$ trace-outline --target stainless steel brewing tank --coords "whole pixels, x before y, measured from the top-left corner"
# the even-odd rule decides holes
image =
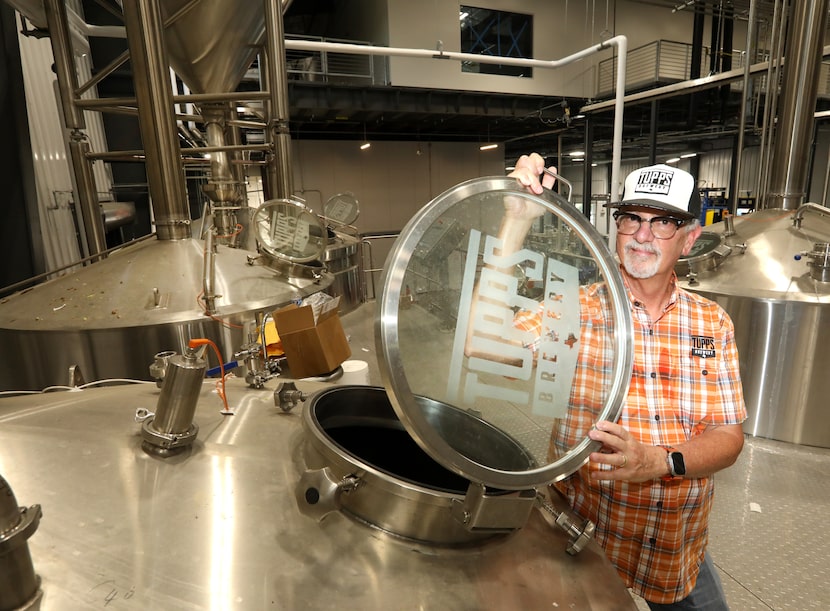
[[[206,316],[199,300],[203,287],[204,244],[200,239],[181,240],[148,240],[113,253],[106,259],[76,272],[0,299],[0,389],[37,389],[69,383],[69,367],[78,365],[86,381],[114,378],[148,379],[148,367],[156,353],[166,350],[183,352],[189,339],[202,336],[217,342],[226,360],[231,360],[234,351],[250,341],[247,335],[257,312],[271,311],[296,299],[324,289],[331,281],[331,275],[323,274],[318,280],[280,276],[266,266],[249,264],[248,252],[217,246],[215,292],[219,295],[215,317]]]
[[[340,313],[344,314],[353,310],[363,302],[363,284],[361,276],[360,259],[360,242],[357,237],[341,232],[332,231],[324,252],[322,260],[332,277],[332,282],[326,290],[326,293],[334,297],[340,296]]]
[[[14,473],[18,496],[41,502],[46,518],[29,546],[44,586],[46,609],[123,603],[144,608],[239,607],[398,609],[637,608],[597,544],[579,535],[582,551],[576,559],[564,553],[574,529],[562,532],[539,506],[546,484],[574,471],[598,445],[586,436],[595,419],[617,419],[631,371],[631,320],[618,267],[603,241],[578,210],[554,194],[534,197],[513,179],[495,178],[466,182],[433,200],[407,225],[391,254],[378,307],[376,338],[385,388],[300,384],[306,392],[319,389],[300,415],[273,405],[282,394],[246,389],[238,378],[228,381],[227,398],[237,414],[226,417],[210,383],[204,385],[193,416],[200,434],[187,451],[166,460],[143,452],[136,410],[153,410],[160,391],[150,384],[11,398],[0,402],[0,467]],[[527,244],[504,248],[496,236],[503,215],[516,204],[540,206],[547,220],[575,235],[565,250],[536,251]],[[510,330],[517,306],[543,311],[538,342],[530,331]],[[446,283],[433,283],[413,301],[404,288],[430,268]],[[578,366],[592,368],[590,397],[571,385]],[[463,350],[464,337],[471,338],[472,353]],[[583,352],[583,342],[602,350]]]
[[[677,270],[681,286],[715,300],[728,312],[734,323],[748,416],[743,430],[751,435],[813,446],[830,447],[830,413],[827,409],[827,398],[830,394],[830,350],[830,283],[820,280],[827,266],[816,245],[830,243],[830,221],[824,208],[805,203],[798,211],[767,209],[705,227],[704,247],[679,264]]]
[[[292,493],[303,470],[303,429],[299,412],[285,413],[273,404],[272,386],[260,391],[249,389],[242,379],[230,379],[226,394],[237,415],[224,417],[212,383],[204,383],[194,416],[200,432],[189,453],[166,460],[152,457],[141,450],[141,426],[132,418],[137,407],[154,409],[160,391],[152,384],[119,386],[0,399],[0,468],[22,503],[42,505],[43,519],[27,543],[43,592],[40,611],[107,608],[178,609],[330,609],[336,607],[360,609],[432,609],[457,610],[530,608],[637,609],[598,545],[592,543],[576,558],[563,552],[568,536],[535,511],[525,528],[495,542],[460,550],[406,543],[337,512],[319,522],[300,513]],[[325,386],[306,382],[299,385],[308,392]]]

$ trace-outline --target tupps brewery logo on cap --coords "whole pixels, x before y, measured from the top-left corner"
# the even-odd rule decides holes
[[[670,190],[674,173],[670,171],[660,170],[645,170],[640,173],[634,192],[637,193],[642,193],[668,195]]]

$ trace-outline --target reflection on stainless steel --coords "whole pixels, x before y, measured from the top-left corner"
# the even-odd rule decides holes
[[[200,337],[211,339],[219,346],[226,360],[230,360],[235,350],[250,340],[242,327],[253,321],[257,312],[267,312],[325,288],[331,280],[329,274],[320,274],[320,279],[279,277],[266,267],[250,265],[245,252],[220,246],[216,256],[216,318],[205,316],[198,299],[202,284],[203,244],[198,239],[146,241],[114,253],[105,260],[71,275],[59,278],[0,300],[0,389],[38,389],[65,383],[70,365],[79,365],[87,380],[127,377],[147,379],[149,365],[160,350],[184,351],[190,338]]]
[[[637,609],[598,545],[592,541],[576,559],[564,553],[568,535],[550,524],[540,511],[533,511],[524,529],[462,550],[405,542],[335,512],[319,522],[300,513],[292,492],[304,471],[302,418],[299,413],[284,413],[273,404],[272,392],[249,391],[242,380],[229,380],[228,396],[242,397],[236,416],[223,417],[211,384],[204,384],[194,417],[202,424],[199,437],[187,452],[162,460],[142,452],[140,426],[132,420],[135,407],[153,408],[160,392],[151,384],[100,388],[74,392],[0,399],[0,469],[15,474],[15,489],[20,499],[40,498],[45,517],[29,544],[34,564],[43,581],[42,611],[104,607],[166,610],[247,608],[322,609],[345,605],[357,609],[570,609]],[[323,387],[303,382],[305,391]]]
[[[825,268],[818,264],[822,250],[815,245],[830,242],[830,221],[823,215],[804,215],[807,208],[794,211],[770,209],[762,210],[734,219],[734,235],[726,236],[724,223],[707,226],[707,230],[721,236],[732,251],[714,270],[701,270],[692,283],[680,275],[681,284],[718,302],[730,315],[734,322],[748,414],[744,429],[748,434],[801,444],[830,447],[830,413],[826,408],[830,387],[830,378],[826,375],[830,362],[830,353],[826,348],[830,341],[830,283],[823,281]]]

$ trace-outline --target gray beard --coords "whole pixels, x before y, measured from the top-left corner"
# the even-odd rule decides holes
[[[662,255],[661,251],[648,244],[639,244],[635,242],[630,242],[624,247],[623,258],[623,267],[630,276],[640,279],[645,279],[653,277],[657,272],[662,259]],[[656,257],[647,262],[631,252],[635,247],[649,249]]]

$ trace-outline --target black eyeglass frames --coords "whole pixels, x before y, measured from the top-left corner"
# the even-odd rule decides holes
[[[655,237],[659,239],[670,239],[676,234],[679,227],[685,225],[688,221],[669,216],[657,216],[647,220],[634,213],[616,211],[612,214],[617,226],[617,233],[624,235],[633,235],[639,230],[643,222],[649,223],[652,232]]]

